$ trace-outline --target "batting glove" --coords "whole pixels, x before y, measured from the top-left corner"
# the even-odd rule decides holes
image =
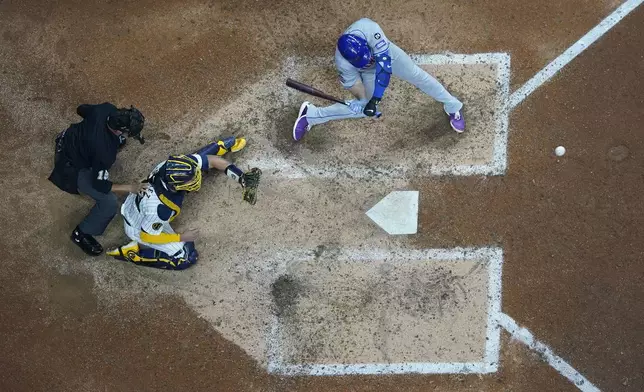
[[[347,103],[352,112],[358,114],[362,112],[364,107],[367,102],[366,100],[352,99],[354,100],[347,101]]]

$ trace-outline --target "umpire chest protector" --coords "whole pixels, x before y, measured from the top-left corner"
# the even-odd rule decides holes
[[[84,169],[92,169],[94,178],[94,188],[104,193],[108,193],[111,188],[108,170],[115,160],[121,141],[120,137],[111,132],[107,126],[107,117],[116,110],[116,106],[107,103],[99,105],[80,105],[76,112],[83,117],[82,121],[72,125],[57,136],[55,144],[55,162],[53,170],[48,179],[60,189],[71,194],[79,194],[77,187],[79,170]]]

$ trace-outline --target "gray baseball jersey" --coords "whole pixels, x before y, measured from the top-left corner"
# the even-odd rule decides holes
[[[392,75],[410,83],[437,101],[443,103],[445,112],[452,113],[461,110],[463,104],[446,90],[442,84],[415,63],[410,56],[388,39],[378,24],[372,20],[364,18],[353,23],[343,34],[349,33],[358,35],[366,39],[373,54],[380,54],[388,49],[391,56]],[[359,80],[364,84],[367,99],[373,95],[375,80],[375,64],[365,69],[359,69],[350,64],[347,60],[343,58],[336,46],[335,57],[335,62],[341,83],[345,89],[350,88]],[[331,120],[352,119],[366,117],[362,112],[356,114],[346,105],[338,103],[327,107],[320,107],[310,104],[308,108],[306,118],[311,126],[324,123]]]

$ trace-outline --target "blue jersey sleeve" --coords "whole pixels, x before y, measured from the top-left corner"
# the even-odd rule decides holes
[[[386,88],[387,88],[389,83],[392,70],[391,61],[391,57],[388,50],[375,56],[376,66],[376,84],[375,82],[373,97],[381,100]]]

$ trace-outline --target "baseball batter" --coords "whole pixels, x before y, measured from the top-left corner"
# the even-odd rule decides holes
[[[339,38],[335,53],[335,63],[342,86],[353,94],[355,98],[348,102],[349,106],[338,103],[327,107],[318,107],[305,101],[300,108],[298,117],[293,128],[293,136],[296,141],[301,140],[311,127],[332,120],[362,118],[366,116],[371,117],[378,113],[378,105],[382,100],[392,74],[412,84],[437,101],[443,103],[445,111],[449,117],[450,125],[458,133],[465,131],[465,122],[462,112],[463,104],[446,90],[443,85],[415,64],[411,58],[403,50],[387,39],[383,31],[377,23],[367,18],[363,18],[350,25]]]
[[[179,270],[187,268],[197,262],[198,256],[194,243],[197,238],[197,232],[193,229],[180,234],[174,232],[170,224],[180,213],[186,193],[200,190],[202,180],[202,172],[211,169],[222,171],[245,188],[248,174],[241,171],[238,167],[221,157],[228,152],[238,152],[246,146],[246,139],[230,137],[204,147],[193,154],[172,156],[155,167],[147,179],[148,186],[137,194],[131,193],[124,202],[121,209],[126,234],[132,241],[128,244],[115,249],[107,253],[117,259],[155,268]]]

